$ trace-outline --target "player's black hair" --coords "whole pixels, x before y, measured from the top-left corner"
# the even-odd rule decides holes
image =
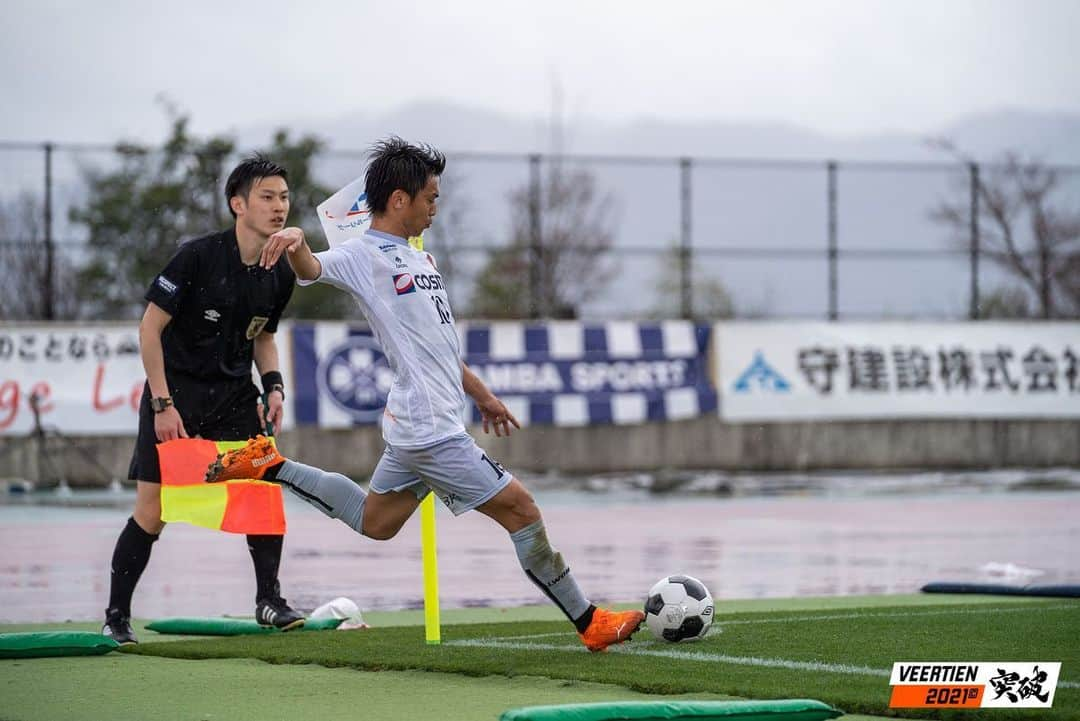
[[[264,178],[278,176],[287,182],[287,172],[285,168],[262,154],[256,153],[246,158],[232,170],[228,178],[225,187],[226,204],[235,219],[236,214],[232,209],[230,201],[233,196],[240,196],[247,199],[255,182]]]
[[[446,160],[444,155],[429,144],[411,144],[396,136],[391,136],[374,144],[371,149],[371,160],[365,175],[365,188],[367,203],[374,215],[382,214],[386,210],[390,197],[395,190],[402,189],[413,199],[423,189],[431,176],[441,176],[445,168]]]

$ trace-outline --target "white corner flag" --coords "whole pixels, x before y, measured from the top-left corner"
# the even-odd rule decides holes
[[[371,215],[366,199],[364,178],[360,177],[349,183],[317,207],[317,214],[331,249],[350,238],[358,237],[364,233],[370,225]]]

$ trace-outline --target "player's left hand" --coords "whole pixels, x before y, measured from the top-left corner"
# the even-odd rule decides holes
[[[270,235],[261,252],[259,263],[262,267],[268,270],[273,268],[284,252],[295,253],[305,242],[304,232],[299,227],[287,227]]]
[[[283,396],[281,392],[277,390],[273,390],[267,396],[267,406],[265,409],[265,424],[272,426],[275,430],[280,428],[283,415]]]
[[[521,427],[518,421],[501,400],[493,395],[488,399],[482,402],[476,402],[482,417],[482,430],[487,435],[493,427],[496,436],[509,436],[512,431],[511,426],[520,429]]]

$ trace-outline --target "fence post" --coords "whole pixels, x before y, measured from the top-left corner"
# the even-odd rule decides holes
[[[969,163],[970,185],[970,298],[969,319],[978,320],[980,315],[979,306],[979,275],[978,271],[980,248],[979,225],[978,221],[979,211],[979,197],[980,171],[976,162]]]
[[[540,154],[531,154],[529,158],[530,172],[530,194],[529,209],[530,231],[530,259],[528,277],[527,315],[531,318],[541,318],[542,294],[542,267],[543,259],[541,215],[542,202],[541,159]]]
[[[44,180],[45,184],[44,193],[44,239],[45,265],[42,289],[44,302],[42,308],[43,320],[56,320],[54,283],[55,273],[55,252],[52,227],[52,159],[54,146],[50,141],[43,144],[44,156]]]
[[[828,295],[828,321],[838,321],[838,248],[837,225],[837,161],[827,161],[827,251]]]
[[[680,261],[681,317],[688,320],[693,318],[692,256],[692,162],[690,158],[684,156],[680,161],[680,225],[681,229],[680,238]]]

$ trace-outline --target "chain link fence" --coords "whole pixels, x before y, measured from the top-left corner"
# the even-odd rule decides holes
[[[508,296],[505,317],[574,316],[590,320],[657,318],[965,319],[985,317],[984,298],[1008,290],[1031,311],[1039,294],[1000,258],[985,251],[986,226],[979,188],[993,167],[958,162],[935,164],[476,153],[450,151],[438,216],[427,241],[439,261],[459,318],[492,317],[483,297],[495,281]],[[66,143],[0,143],[0,320],[81,318],[81,307],[71,279],[86,262],[95,241],[72,217],[72,210],[87,205],[90,174],[121,170],[124,159],[113,146]],[[363,152],[329,149],[318,154],[313,167],[320,183],[335,189],[363,172]],[[1080,167],[1049,166],[1059,175],[1058,202],[1080,210]],[[967,209],[967,222],[943,223],[933,215],[945,202]],[[1035,251],[1030,224],[1019,223],[1018,252],[1029,259]],[[316,228],[315,208],[294,207],[289,222]],[[1075,242],[1060,244],[1053,252],[1078,253]],[[205,233],[215,229],[215,218],[208,218]]]

